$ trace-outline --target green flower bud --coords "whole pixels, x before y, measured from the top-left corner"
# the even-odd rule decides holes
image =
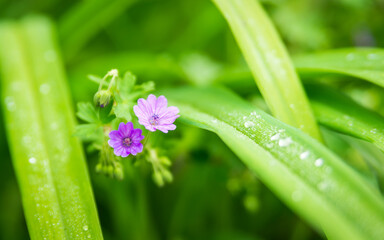
[[[159,172],[154,172],[153,175],[153,179],[156,184],[161,187],[162,186],[164,185],[164,181],[161,173]]]
[[[98,173],[101,173],[102,171],[103,166],[101,165],[103,164],[99,163],[96,165],[95,171]]]
[[[113,94],[112,91],[108,90],[99,90],[94,96],[94,103],[98,106],[102,107],[103,108],[109,104],[111,100]]]
[[[121,180],[124,178],[124,174],[122,168],[120,167],[116,167],[114,173],[114,174],[116,178],[116,179]]]

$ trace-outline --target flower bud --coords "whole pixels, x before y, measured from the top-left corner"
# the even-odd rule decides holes
[[[101,107],[103,108],[108,105],[110,101],[112,96],[112,92],[109,90],[99,90],[94,96],[94,101],[96,105]]]

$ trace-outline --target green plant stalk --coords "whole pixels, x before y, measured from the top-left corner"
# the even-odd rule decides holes
[[[137,0],[98,0],[96,1],[84,1],[80,2],[63,16],[59,23],[59,30],[62,41],[66,59],[71,60],[86,43],[95,35],[123,13],[127,8],[133,4]]]
[[[309,137],[304,133],[281,122],[260,111],[229,92],[218,89],[200,89],[186,88],[166,91],[170,104],[178,106],[180,110],[181,119],[188,123],[217,133],[229,147],[237,154],[247,167],[257,175],[275,194],[298,214],[318,228],[322,228],[330,239],[377,239],[384,235],[384,202],[378,191],[334,154],[317,141]]]
[[[31,239],[102,239],[101,231],[81,144],[72,134],[75,126],[74,116],[65,82],[63,67],[60,61],[60,57],[53,37],[54,33],[50,22],[44,18],[34,17],[23,20],[22,24],[11,23],[3,25],[0,30],[0,54],[2,66],[2,85],[7,133],[15,169],[22,195],[23,205]]]
[[[287,52],[272,23],[258,2],[254,0],[213,0],[227,20],[257,84],[271,111],[278,119],[302,130],[316,139],[321,140],[321,136],[307,98]]]

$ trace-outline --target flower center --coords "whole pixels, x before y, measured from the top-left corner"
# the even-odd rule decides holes
[[[123,141],[123,145],[127,147],[129,147],[132,143],[132,142],[131,138],[127,137],[128,138],[124,138]]]
[[[149,119],[149,123],[153,126],[155,126],[159,124],[159,116],[155,114]]]

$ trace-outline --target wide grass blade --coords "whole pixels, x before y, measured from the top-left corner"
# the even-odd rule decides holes
[[[24,19],[21,24],[17,23],[5,23],[0,26],[0,53],[5,122],[14,165],[22,196],[24,210],[31,239],[102,239],[101,230],[81,144],[73,135],[75,120],[66,84],[62,65],[54,37],[53,25],[46,19],[38,17]]]
[[[213,0],[227,20],[252,73],[256,82],[272,113],[279,119],[302,130],[317,139],[321,139],[319,131],[308,101],[299,79],[292,64],[289,56],[278,34],[269,18],[262,8],[258,1],[252,0]]]
[[[311,104],[317,120],[322,124],[336,131],[363,139],[373,143],[383,151],[384,151],[384,117],[358,104],[348,97],[332,89],[319,85],[308,85],[307,90],[310,97]]]
[[[240,158],[248,168],[258,175],[261,180],[281,199],[297,213],[315,226],[324,230],[330,239],[379,239],[384,233],[384,201],[378,191],[334,154],[318,142],[300,131],[271,117],[242,100],[228,91],[213,88],[205,89],[184,88],[171,90],[165,92],[172,105],[177,105],[180,109],[181,119],[188,123],[217,133],[222,139]]]
[[[366,80],[378,85],[384,87],[384,50],[375,48],[355,48],[353,49],[344,49],[332,50],[294,57],[294,61],[296,68],[300,74],[326,74],[333,73],[351,76]]]

